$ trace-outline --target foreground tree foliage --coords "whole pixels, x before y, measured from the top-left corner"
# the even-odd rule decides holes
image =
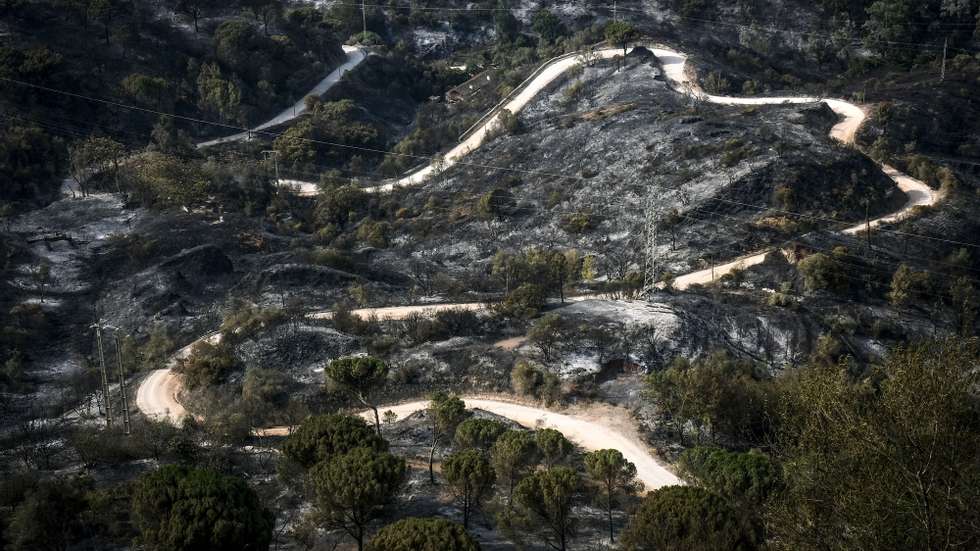
[[[637,551],[714,551],[718,550],[749,551],[761,548],[761,532],[721,498],[699,487],[668,486],[649,493],[638,510],[633,516],[623,534],[621,543],[626,550]]]
[[[238,362],[229,346],[220,343],[215,345],[203,340],[194,344],[189,357],[178,362],[177,371],[182,374],[184,383],[191,389],[215,385],[223,381],[226,376],[238,366]]]
[[[814,366],[801,371],[798,381],[788,390],[779,422],[781,429],[776,453],[784,467],[786,489],[773,508],[771,524],[774,546],[779,549],[810,550],[834,548],[865,549],[964,549],[980,547],[980,508],[980,473],[976,468],[980,450],[980,405],[976,394],[980,380],[980,359],[976,339],[929,342],[894,351],[883,364],[859,380],[852,379],[844,366]]]
[[[53,198],[59,189],[62,175],[67,164],[66,153],[64,143],[59,139],[50,135],[37,126],[12,126],[7,128],[0,138],[0,179],[3,183],[0,187],[0,202],[41,201]]]
[[[272,514],[263,507],[254,491],[240,478],[220,474],[212,471],[175,466],[167,466],[144,476],[137,482],[132,501],[132,519],[140,534],[140,541],[146,548],[173,551],[209,549],[214,550],[263,550],[269,547],[274,520]]]
[[[285,456],[305,468],[311,467],[336,455],[344,454],[356,448],[369,448],[376,451],[388,451],[387,443],[372,430],[362,418],[343,414],[330,414],[313,416],[305,419],[297,429],[289,435],[283,444],[282,451]]]
[[[468,414],[465,408],[465,403],[457,395],[451,395],[441,392],[437,392],[432,396],[429,411],[432,422],[432,438],[428,462],[430,483],[435,484],[435,479],[433,465],[434,457],[437,446],[446,441],[449,436],[454,434],[459,424],[465,420]]]
[[[535,440],[540,456],[542,463],[549,468],[564,463],[572,452],[574,448],[571,442],[558,430],[545,428],[535,432]]]
[[[495,480],[495,473],[485,455],[476,449],[465,449],[449,456],[443,465],[443,472],[452,493],[463,512],[463,526],[468,528],[470,519],[473,513],[490,494]]]
[[[533,532],[537,532],[548,546],[559,551],[566,551],[570,541],[577,533],[578,519],[571,513],[581,485],[580,477],[574,469],[567,467],[554,467],[533,473],[518,484],[515,490],[515,498],[520,507],[526,522]]]
[[[632,495],[639,491],[643,488],[643,484],[636,479],[637,471],[635,465],[624,458],[620,451],[613,449],[605,449],[592,452],[586,455],[585,462],[587,473],[600,489],[606,509],[610,541],[615,542],[613,518],[612,511],[617,504],[621,495]]]
[[[328,385],[347,393],[374,412],[376,431],[380,437],[380,419],[377,407],[372,397],[373,392],[386,383],[389,368],[382,360],[369,356],[351,357],[334,360],[325,369]]]
[[[455,433],[455,444],[457,448],[462,449],[474,448],[479,450],[484,453],[488,452],[496,441],[508,428],[501,422],[490,419],[478,418],[470,418],[459,424]]]
[[[36,487],[27,489],[23,500],[13,510],[8,518],[0,517],[0,529],[4,536],[0,542],[8,544],[3,548],[13,551],[45,550],[58,551],[68,548],[85,530],[85,525],[81,515],[88,505],[83,491],[84,487],[75,481],[69,482],[52,481],[40,483]],[[8,483],[6,480],[3,488],[3,501],[0,510],[6,506],[11,494],[18,492],[15,483],[30,483],[30,480],[14,480],[12,476]]]
[[[499,437],[492,447],[490,454],[491,462],[498,480],[505,485],[507,496],[507,502],[508,508],[512,507],[513,493],[516,486],[528,473],[535,465],[539,454],[533,433],[525,430],[508,430]]]
[[[773,389],[770,381],[750,362],[735,359],[723,351],[693,362],[681,357],[676,359],[668,369],[651,373],[646,382],[650,396],[659,404],[679,439],[683,445],[689,427],[693,427],[698,445],[705,440],[735,444],[755,443],[763,441],[769,429],[766,411],[767,394]]]
[[[679,460],[679,469],[685,478],[702,487],[739,505],[757,509],[765,504],[771,495],[779,488],[781,483],[777,466],[764,454],[756,452],[742,453],[713,448],[697,447],[683,451]]]
[[[469,534],[463,526],[447,520],[438,518],[413,518],[404,519],[384,527],[373,537],[366,547],[367,551],[480,551],[480,546]]]
[[[368,524],[381,516],[385,508],[399,492],[405,480],[406,469],[404,460],[390,454],[366,448],[357,448],[345,454],[338,455],[318,464],[311,469],[309,476],[315,490],[317,512],[324,528],[331,530],[342,530],[355,541],[359,551],[363,548]]]

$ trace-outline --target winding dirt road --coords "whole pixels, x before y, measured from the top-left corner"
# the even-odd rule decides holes
[[[643,443],[631,421],[611,406],[596,405],[574,412],[559,413],[536,407],[478,397],[464,397],[467,404],[508,418],[527,427],[550,427],[561,431],[571,440],[585,449],[616,448],[636,464],[640,478],[650,489],[680,482],[673,474],[657,462]],[[674,89],[708,102],[729,105],[761,105],[825,102],[842,120],[832,128],[831,137],[850,144],[867,115],[860,106],[842,100],[811,97],[763,97],[741,98],[705,94],[692,80],[687,71],[687,56],[668,48],[655,46],[652,50],[662,64],[666,77]],[[180,385],[177,375],[169,368],[151,372],[138,389],[137,406],[146,416],[179,422],[187,413],[176,398]],[[421,184],[440,170],[453,164],[485,142],[495,131],[501,115],[497,111],[461,143],[445,154],[441,163],[434,163],[400,179],[367,190],[375,192],[389,191],[395,188]],[[910,199],[899,211],[872,221],[872,227],[898,220],[911,214],[916,206],[935,204],[939,196],[923,183],[884,164],[883,170]],[[502,107],[516,114],[536,95],[559,76],[579,63],[576,57],[568,56],[556,60],[538,73],[521,92]],[[361,316],[397,320],[414,313],[430,314],[453,308],[480,310],[486,306],[481,303],[435,304],[362,309],[353,312]],[[693,284],[705,284],[737,268],[744,268],[763,261],[769,249],[708,269],[686,274],[674,279],[674,287],[682,290]],[[427,400],[391,406],[382,406],[382,410],[392,410],[401,418],[425,408]],[[281,184],[298,186],[300,193],[316,193],[314,183],[283,180]],[[620,48],[598,49],[599,58],[610,58],[620,54]],[[261,430],[263,434],[286,433],[286,426]],[[190,352],[190,345],[176,354],[170,366]],[[866,228],[861,224],[842,231],[847,234],[859,233]],[[329,318],[332,314],[327,311],[309,314],[315,318]],[[519,345],[520,340],[510,339],[505,343],[510,346]],[[212,334],[201,339],[221,338]],[[577,297],[575,301],[597,297]]]
[[[271,119],[255,127],[249,131],[242,132],[232,135],[210,140],[196,144],[197,149],[201,149],[221,144],[249,139],[252,132],[262,131],[285,123],[305,113],[306,109],[306,96],[321,96],[339,81],[344,74],[361,63],[368,55],[364,49],[354,46],[342,45],[347,58],[345,62],[336,68],[323,79],[301,99]]]

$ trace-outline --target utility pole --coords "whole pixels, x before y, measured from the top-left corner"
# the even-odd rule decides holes
[[[613,13],[613,17],[614,21],[618,21],[618,0],[614,0]]]
[[[944,82],[945,78],[946,70],[947,57],[948,45],[948,37],[944,39],[943,57],[941,71],[941,82]]]
[[[651,191],[648,195],[645,213],[646,218],[645,225],[644,270],[644,281],[641,296],[647,297],[657,289],[658,264],[659,258],[657,249],[658,233],[659,203],[656,198],[656,194]]]
[[[866,212],[866,230],[867,248],[869,259],[873,258],[872,254],[873,254],[872,244],[871,237],[871,231],[869,210],[870,208],[870,200],[865,200]]]
[[[101,377],[104,405],[104,409],[106,420],[106,427],[111,429],[112,423],[112,418],[110,397],[109,390],[109,379],[105,362],[102,334],[103,326],[100,318],[94,326],[96,331],[97,344],[99,356]]]
[[[131,425],[130,414],[128,404],[128,392],[125,381],[125,374],[121,356],[121,352],[118,334],[114,333],[114,341],[117,359],[118,376],[122,403],[123,421],[126,435],[131,434]]]
[[[278,150],[263,150],[262,153],[267,161],[269,157],[272,157],[274,162],[276,181],[277,186],[280,181],[278,161],[279,154]]]
[[[366,15],[365,2],[366,1],[362,0],[361,4],[362,18],[362,35],[361,39],[362,41],[366,40]]]

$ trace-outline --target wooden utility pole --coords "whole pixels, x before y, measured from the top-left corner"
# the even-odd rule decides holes
[[[105,363],[103,342],[102,333],[102,322],[100,318],[95,325],[96,334],[99,357],[105,416],[106,418],[106,427],[111,429],[112,423],[111,403],[109,389],[109,379]]]
[[[119,384],[121,396],[122,408],[122,416],[126,435],[131,434],[131,425],[130,414],[128,406],[128,392],[125,380],[125,372],[122,360],[119,340],[118,335],[114,333],[114,341],[116,353]]]
[[[366,40],[366,15],[365,2],[366,1],[362,0],[361,6],[362,10],[362,35],[361,39],[362,41]]]
[[[276,185],[278,185],[280,180],[279,167],[278,163],[279,151],[277,150],[264,150],[262,152],[266,159],[272,157],[274,162],[276,181]]]
[[[866,212],[866,230],[867,248],[869,260],[873,258],[872,253],[873,255],[871,236],[870,216],[869,214],[870,204],[870,200],[865,200]]]
[[[943,57],[941,69],[941,82],[944,82],[945,78],[946,70],[947,57],[948,45],[948,37],[944,40]]]

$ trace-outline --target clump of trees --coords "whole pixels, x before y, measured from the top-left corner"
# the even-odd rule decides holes
[[[623,548],[631,550],[664,550],[675,551],[727,549],[739,551],[750,551],[761,548],[762,540],[759,530],[749,524],[747,520],[720,497],[700,487],[668,486],[649,493],[630,520],[622,538]]]
[[[194,344],[188,357],[179,361],[177,365],[177,370],[183,377],[184,384],[191,389],[216,385],[223,381],[230,373],[238,368],[240,364],[231,347],[223,343],[213,344],[205,339]]]
[[[133,521],[140,533],[139,541],[150,549],[168,549],[189,551],[203,548],[221,550],[244,549],[267,549],[271,540],[274,517],[261,503],[256,493],[240,478],[217,473],[213,471],[172,465],[164,467],[140,478],[133,492],[132,505]]]
[[[389,371],[388,365],[379,359],[369,356],[353,356],[333,360],[327,366],[325,371],[328,387],[345,393],[373,411],[377,433],[381,436],[381,428],[380,419],[374,393],[386,383]]]
[[[506,294],[505,299],[497,307],[498,311],[507,316],[527,319],[534,316],[544,304],[547,297],[556,296],[564,302],[566,286],[578,280],[581,276],[582,259],[576,250],[565,251],[530,248],[516,253],[500,251],[495,255],[492,264],[492,273]]]
[[[678,357],[667,369],[649,374],[646,383],[648,393],[661,409],[674,434],[683,443],[693,429],[695,442],[758,443],[767,433],[769,423],[765,406],[769,391],[768,378],[753,363],[736,359],[724,353],[716,353],[694,362]]]
[[[67,163],[66,147],[63,141],[36,126],[13,125],[7,128],[0,140],[0,177],[5,182],[0,191],[0,202],[18,202],[35,203],[51,200],[57,195]]]
[[[479,551],[480,547],[463,526],[447,520],[438,518],[422,518],[410,517],[388,525],[377,532],[366,547],[367,551]]]

